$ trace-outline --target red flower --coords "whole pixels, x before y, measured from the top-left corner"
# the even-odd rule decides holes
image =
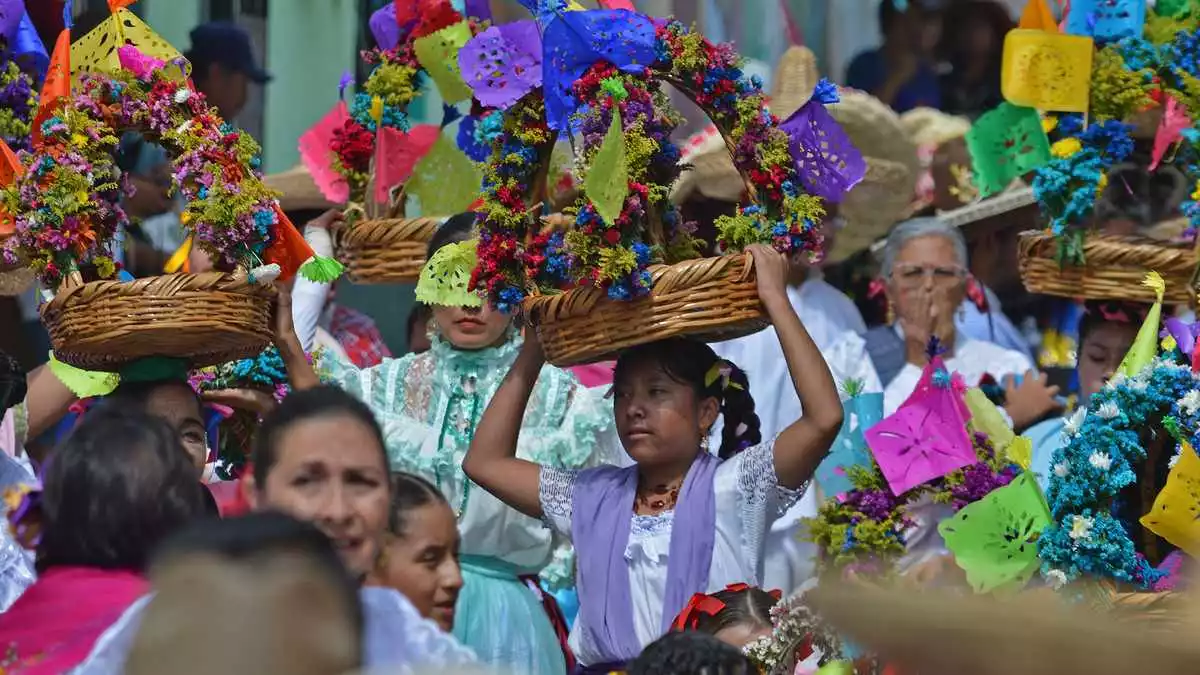
[[[343,128],[334,131],[334,135],[331,147],[345,168],[355,171],[368,171],[374,150],[374,137],[369,130],[352,120],[347,120]]]
[[[421,18],[410,35],[410,39],[414,40],[431,34],[463,21],[462,17],[453,7],[449,0],[421,0],[420,5]]]

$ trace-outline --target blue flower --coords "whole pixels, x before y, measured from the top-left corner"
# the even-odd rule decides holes
[[[840,97],[836,85],[825,78],[821,78],[815,87],[812,95],[812,99],[824,105],[830,105],[840,102]]]

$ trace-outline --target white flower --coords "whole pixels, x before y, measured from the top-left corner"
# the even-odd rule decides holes
[[[190,129],[194,121],[190,119],[182,123],[177,127],[175,131],[177,134],[181,134],[185,133],[189,129]]]
[[[1078,433],[1087,415],[1087,409],[1083,407],[1079,407],[1075,412],[1064,424],[1064,433],[1069,437],[1073,436]]]
[[[175,92],[174,99],[177,104],[183,104],[191,97],[192,91],[186,87],[182,87]]]
[[[1200,390],[1193,389],[1180,399],[1176,403],[1179,408],[1189,416],[1195,415],[1200,408]]]
[[[1054,590],[1058,590],[1067,584],[1068,580],[1066,574],[1062,570],[1056,569],[1051,569],[1043,575],[1047,581]]]
[[[1148,381],[1140,375],[1128,381],[1129,388],[1135,392],[1144,392],[1148,387]]]
[[[1070,471],[1068,462],[1062,461],[1054,465],[1053,470],[1055,475],[1059,478],[1066,478]]]
[[[1111,458],[1107,453],[1096,451],[1091,454],[1089,458],[1089,463],[1094,467],[1102,471],[1107,471],[1111,468],[1112,462]]]
[[[1173,469],[1181,457],[1182,449],[1180,449],[1172,456],[1168,462],[1168,467]]]
[[[1125,384],[1127,378],[1124,373],[1118,372],[1112,376],[1106,384],[1106,388],[1111,389],[1115,389]]]
[[[1074,540],[1086,539],[1090,537],[1091,532],[1094,522],[1092,518],[1075,515],[1073,518],[1071,530],[1069,536]]]
[[[1096,414],[1101,418],[1107,420],[1113,419],[1119,416],[1120,410],[1116,404],[1112,402],[1107,402],[1097,407]]]

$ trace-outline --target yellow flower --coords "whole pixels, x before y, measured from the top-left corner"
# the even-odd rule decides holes
[[[1200,180],[1198,180],[1196,184],[1195,190],[1193,192],[1190,197],[1192,201],[1200,201]]]
[[[1168,352],[1173,350],[1176,348],[1177,344],[1173,336],[1169,335],[1161,340],[1161,345],[1163,350]]]
[[[1041,122],[1044,133],[1049,133],[1057,127],[1058,121],[1056,117],[1052,115],[1048,115],[1042,118]]]
[[[110,278],[116,273],[116,269],[114,261],[108,257],[98,257],[94,259],[97,271],[102,278]]]
[[[372,97],[370,112],[371,118],[375,121],[377,125],[381,124],[383,115],[383,110],[384,106],[382,97],[377,95]]]
[[[88,137],[81,133],[77,132],[71,135],[72,145],[77,147],[81,147],[85,146],[88,142]]]
[[[1051,146],[1051,153],[1058,158],[1068,158],[1079,152],[1082,148],[1082,143],[1076,138],[1072,137],[1058,141]]]
[[[1103,193],[1108,184],[1108,178],[1107,174],[1102,174],[1099,179],[1097,183],[1097,194]]]
[[[186,226],[192,219],[192,213],[186,210],[180,214],[180,222]]]

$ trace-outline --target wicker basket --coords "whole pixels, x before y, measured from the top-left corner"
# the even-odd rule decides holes
[[[1195,296],[1191,281],[1196,265],[1196,257],[1190,244],[1176,244],[1150,238],[1089,234],[1084,242],[1084,266],[1062,266],[1055,258],[1059,242],[1054,236],[1040,231],[1030,231],[1020,234],[1019,251],[1020,274],[1026,289],[1033,293],[1097,300],[1124,300],[1151,303],[1155,300],[1153,291],[1143,286],[1142,282],[1148,272],[1157,271],[1166,282],[1165,301],[1169,304],[1190,304]]]
[[[347,228],[339,237],[337,257],[345,265],[347,277],[354,283],[370,284],[416,282],[425,263],[428,242],[443,220],[433,217],[407,218],[393,218],[363,220]]]
[[[42,319],[49,332],[57,359],[74,366],[96,371],[114,371],[133,360],[153,356],[175,356],[189,360],[193,367],[202,367],[254,356],[271,342],[271,315],[275,289],[268,285],[252,284],[248,280],[219,272],[208,272],[200,274],[176,274],[140,279],[132,282],[98,281],[84,284],[67,282],[42,309]]]
[[[652,285],[650,296],[631,302],[610,300],[604,291],[596,288],[578,288],[561,294],[534,296],[525,301],[525,308],[542,344],[549,362],[560,367],[611,360],[624,349],[656,340],[685,335],[704,341],[717,341],[746,336],[770,325],[759,300],[751,257],[747,253],[713,258],[704,258],[651,267]]]

